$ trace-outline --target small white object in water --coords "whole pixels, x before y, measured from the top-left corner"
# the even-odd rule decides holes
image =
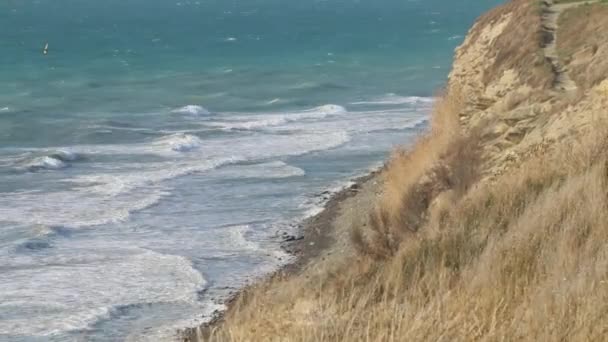
[[[5,108],[0,108],[0,112],[7,112],[11,109],[8,107],[3,107]]]
[[[237,38],[233,37],[229,37],[224,41],[231,42],[237,41]]]

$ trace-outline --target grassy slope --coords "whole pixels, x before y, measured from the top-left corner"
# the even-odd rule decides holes
[[[474,82],[455,74],[435,109],[430,132],[409,149],[396,151],[382,177],[386,188],[375,209],[370,207],[369,223],[352,227],[351,241],[358,251],[356,258],[307,269],[299,275],[274,279],[248,291],[207,339],[217,341],[452,341],[493,340],[600,341],[608,335],[608,140],[604,113],[577,112],[576,120],[589,122],[584,131],[559,124],[563,113],[579,108],[591,108],[585,99],[592,96],[582,92],[576,99],[565,99],[550,89],[551,76],[538,56],[541,35],[533,26],[539,23],[534,1],[516,0],[482,17],[463,46],[462,60],[487,33],[482,27],[494,24],[509,13],[513,19],[504,32],[524,31],[526,39],[506,33],[491,41],[491,62],[484,65],[483,75]],[[584,26],[572,16],[562,20],[559,47],[572,56],[596,44],[597,37],[570,39],[571,32],[597,31],[604,22],[591,20]],[[574,78],[585,93],[608,74],[597,55],[597,65],[571,66]],[[479,96],[503,75],[514,68],[522,75],[513,90],[480,104]],[[578,69],[595,71],[591,81]],[[522,113],[535,112],[531,118],[513,119]],[[541,143],[528,143],[533,137],[542,135]],[[548,138],[561,128],[568,134],[555,134],[556,138]],[[510,124],[509,131],[497,129]],[[543,110],[535,110],[537,102]]]

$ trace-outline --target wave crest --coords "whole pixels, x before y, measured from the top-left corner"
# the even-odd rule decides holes
[[[201,106],[197,105],[187,105],[173,110],[170,112],[174,114],[191,115],[198,116],[203,115],[207,115],[211,114],[211,112],[205,108]]]
[[[350,104],[355,105],[400,105],[407,104],[412,105],[431,104],[436,100],[430,97],[408,96],[402,96],[392,93],[391,93],[384,96],[368,101],[354,102]]]
[[[29,171],[48,170],[55,170],[64,168],[69,165],[60,160],[49,156],[44,156],[35,159],[26,165],[26,167]]]
[[[343,114],[347,113],[347,111],[345,107],[339,105],[331,104],[326,104],[328,105],[323,105],[312,109],[306,112],[320,113],[318,114],[330,115]]]
[[[65,168],[70,166],[70,162],[78,161],[78,160],[82,159],[81,155],[70,151],[64,150],[60,150],[58,151],[52,152],[47,155],[39,156],[24,162],[19,168],[30,172],[34,172],[44,170],[57,170]]]
[[[342,106],[331,104],[325,105],[306,110],[295,112],[289,112],[281,114],[250,115],[239,117],[235,117],[229,120],[205,123],[205,125],[212,127],[216,127],[228,130],[248,130],[278,126],[292,122],[313,119],[322,119],[332,115],[340,115],[348,113],[347,109]]]
[[[202,142],[197,136],[182,133],[179,133],[158,139],[157,144],[168,146],[172,151],[177,152],[187,152],[195,150],[202,146]]]
[[[70,151],[64,150],[60,150],[56,152],[55,152],[50,155],[50,157],[61,161],[64,162],[77,161],[82,159],[82,156],[76,153]]]

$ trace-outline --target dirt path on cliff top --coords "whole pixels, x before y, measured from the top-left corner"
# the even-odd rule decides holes
[[[572,8],[588,3],[594,3],[598,0],[588,1],[582,1],[559,4],[555,4],[553,0],[544,0],[542,6],[543,6],[542,21],[542,28],[545,35],[545,44],[543,48],[545,57],[550,63],[555,74],[555,79],[553,88],[561,92],[576,92],[578,88],[575,82],[569,76],[567,68],[560,62],[557,50],[557,35],[560,15],[566,10]]]

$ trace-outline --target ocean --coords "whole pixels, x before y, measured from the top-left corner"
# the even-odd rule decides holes
[[[197,325],[222,308],[222,300],[242,286],[292,260],[280,247],[282,232],[297,234],[297,223],[322,209],[326,191],[336,191],[353,179],[381,165],[395,145],[407,144],[425,129],[433,97],[446,80],[454,50],[478,15],[501,2],[497,0],[108,0],[2,0],[0,7],[0,341],[156,341],[172,338],[177,329]]]

